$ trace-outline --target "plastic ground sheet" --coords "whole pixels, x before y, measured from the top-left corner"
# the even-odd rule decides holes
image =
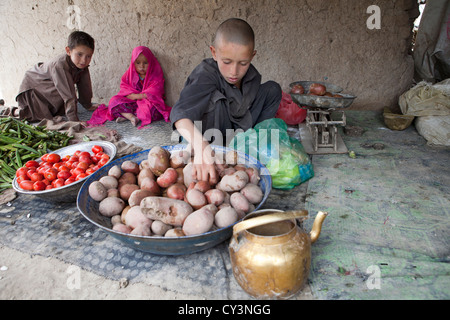
[[[348,126],[356,126],[364,128],[364,133],[358,137],[343,136],[348,149],[355,152],[357,158],[352,158],[347,155],[327,155],[313,156],[315,177],[309,181],[305,207],[311,214],[320,210],[330,212],[325,221],[320,238],[312,247],[312,265],[310,284],[314,295],[321,299],[450,299],[450,185],[450,148],[427,146],[425,140],[419,136],[413,126],[404,131],[391,131],[384,126],[380,114],[371,112],[348,112]]]

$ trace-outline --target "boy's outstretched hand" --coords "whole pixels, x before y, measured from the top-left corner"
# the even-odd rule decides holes
[[[215,162],[214,152],[209,144],[204,147],[202,152],[194,152],[194,160],[193,164],[192,173],[193,178],[199,181],[207,181],[210,185],[214,185],[218,183],[218,174],[216,169]]]

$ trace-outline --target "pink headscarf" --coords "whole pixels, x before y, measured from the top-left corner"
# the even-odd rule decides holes
[[[131,61],[129,68],[124,74],[121,79],[120,89],[117,95],[113,96],[108,103],[108,107],[104,105],[99,106],[94,112],[91,118],[87,123],[91,126],[101,125],[106,121],[115,120],[111,113],[111,108],[123,103],[129,103],[136,102],[138,106],[136,115],[141,121],[141,125],[139,129],[152,122],[152,109],[155,108],[161,113],[165,121],[170,122],[169,118],[171,107],[165,104],[163,97],[164,95],[164,78],[162,68],[150,49],[144,46],[139,46],[133,49]],[[139,76],[135,68],[134,63],[141,53],[147,58],[149,65],[143,85],[142,92],[135,88],[139,80]],[[148,99],[136,100],[131,100],[125,97],[133,93],[145,93]]]

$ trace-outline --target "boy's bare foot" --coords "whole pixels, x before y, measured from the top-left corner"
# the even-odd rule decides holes
[[[134,117],[130,119],[130,121],[136,128],[140,122],[140,120],[136,117]]]

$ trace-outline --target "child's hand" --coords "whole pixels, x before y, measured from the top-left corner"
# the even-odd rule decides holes
[[[206,181],[210,183],[208,184],[214,185],[218,183],[218,174],[215,165],[215,161],[214,152],[210,146],[211,145],[207,145],[207,147],[200,153],[194,153],[194,159],[192,171],[193,178],[199,181]]]
[[[131,94],[127,96],[126,97],[131,100],[140,100],[148,98],[146,94],[133,94],[135,93]]]

